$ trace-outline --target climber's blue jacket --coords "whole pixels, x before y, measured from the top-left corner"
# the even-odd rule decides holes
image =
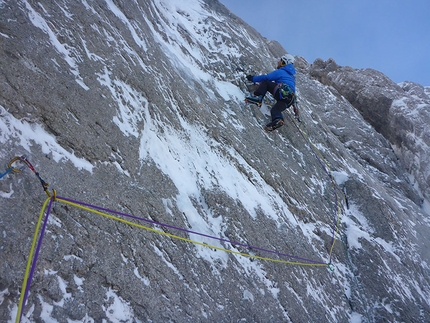
[[[287,65],[279,68],[268,74],[254,76],[252,80],[253,82],[258,83],[265,80],[272,81],[273,81],[278,84],[280,83],[287,84],[295,94],[295,77],[296,71],[293,64],[289,64]]]

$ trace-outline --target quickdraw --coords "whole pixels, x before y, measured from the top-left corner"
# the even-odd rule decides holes
[[[13,164],[17,162],[21,162],[25,164],[38,178],[45,192],[48,196],[49,197],[51,197],[51,193],[48,190],[49,184],[44,181],[34,167],[25,156],[17,157],[19,156],[12,158],[8,164],[8,168],[5,173],[0,174],[0,178],[4,177],[6,175],[11,172],[16,173],[17,173],[21,172],[24,168],[25,167],[18,168],[13,166]]]

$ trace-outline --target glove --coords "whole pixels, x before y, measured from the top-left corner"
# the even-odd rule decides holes
[[[252,75],[248,75],[246,76],[247,80],[252,82],[254,76]]]

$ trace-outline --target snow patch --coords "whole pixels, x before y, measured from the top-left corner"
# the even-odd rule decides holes
[[[341,186],[349,179],[349,175],[345,172],[332,171],[331,173],[334,179],[337,184],[337,185]]]
[[[78,286],[78,290],[82,292],[83,292],[82,286],[85,280],[85,278],[77,277],[79,276],[74,275],[73,279],[74,279],[75,284]]]
[[[150,282],[148,278],[147,277],[143,277],[140,275],[137,267],[135,267],[134,272],[135,276],[145,284],[143,285],[149,286],[150,284]]]
[[[66,150],[57,143],[55,137],[44,130],[39,124],[31,123],[31,124],[22,119],[17,119],[12,115],[2,106],[0,106],[0,142],[5,143],[9,140],[14,140],[18,141],[20,146],[30,153],[34,142],[40,146],[43,154],[51,155],[54,161],[59,162],[63,160],[68,160],[72,162],[76,168],[86,170],[92,174],[93,165],[84,159],[76,157],[74,153],[71,153]]]
[[[62,54],[63,58],[67,63],[70,67],[70,71],[76,77],[75,81],[82,87],[86,90],[90,89],[85,85],[79,73],[78,65],[75,58],[73,58],[71,51],[67,48],[68,46],[61,43],[58,39],[54,31],[50,28],[48,24],[38,12],[25,0],[24,0],[26,7],[29,12],[28,15],[30,19],[34,26],[40,29],[47,34],[52,45],[54,46],[58,53]]]
[[[350,205],[349,210],[346,212],[348,216],[342,217],[342,221],[346,226],[346,233],[348,245],[351,249],[352,248],[360,249],[362,246],[359,240],[363,238],[369,241],[371,240],[371,236],[370,236],[369,232],[373,232],[373,230],[369,225],[366,218],[364,216],[354,205]],[[358,219],[358,223],[351,218],[352,215],[357,221]]]
[[[133,322],[140,323],[141,321],[136,318],[134,314],[133,310],[129,302],[126,301],[116,294],[116,291],[110,288],[106,291],[105,303],[102,307],[106,314],[106,317],[113,323],[129,322]]]
[[[139,28],[135,28],[132,23],[131,23],[120,9],[114,4],[112,0],[105,0],[105,1],[109,8],[114,14],[116,16],[126,25],[132,36],[137,45],[138,45],[145,51],[147,51],[147,45],[144,39],[141,38],[138,34],[138,32]]]
[[[143,97],[140,92],[134,89],[126,83],[117,79],[111,79],[111,74],[105,66],[104,72],[98,74],[98,80],[100,84],[107,87],[110,91],[117,104],[117,114],[113,119],[113,123],[116,124],[125,136],[130,136],[139,137],[139,130],[142,126],[143,114],[148,105],[147,99]]]
[[[253,304],[254,300],[254,297],[252,293],[248,290],[244,290],[243,293],[243,299],[246,300],[250,300]]]

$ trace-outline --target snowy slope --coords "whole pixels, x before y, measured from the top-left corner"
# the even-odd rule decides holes
[[[23,0],[13,4],[0,1],[2,52],[0,116],[0,160],[5,170],[12,157],[26,155],[41,175],[60,196],[109,209],[139,218],[168,225],[154,225],[148,231],[57,201],[51,212],[23,316],[22,322],[144,322],[148,321],[207,322],[219,321],[276,322],[322,321],[331,322],[427,321],[430,316],[429,257],[426,247],[430,230],[428,217],[412,197],[421,194],[407,181],[409,177],[387,140],[372,128],[351,104],[335,90],[313,79],[308,73],[309,64],[298,58],[298,89],[304,124],[296,127],[286,111],[287,125],[274,134],[265,134],[261,127],[267,120],[257,108],[241,102],[247,91],[241,71],[270,72],[276,59],[261,36],[215,1],[95,1],[44,3]],[[2,321],[13,322],[20,309],[20,291],[38,213],[45,197],[34,174],[18,161],[22,173],[9,173],[0,179],[0,197],[4,211],[0,221],[1,231],[0,308]]]

